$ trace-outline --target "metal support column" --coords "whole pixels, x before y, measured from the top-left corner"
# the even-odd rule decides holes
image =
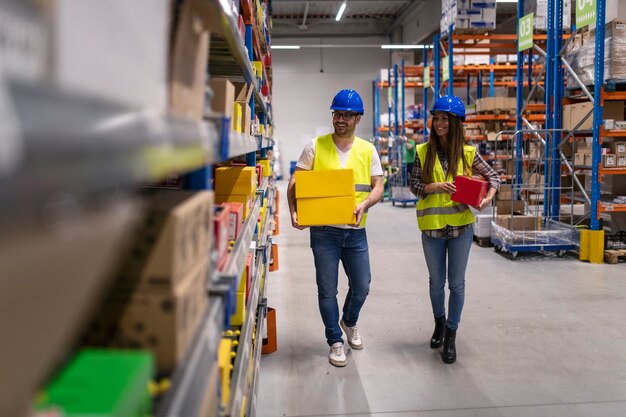
[[[482,97],[482,90],[483,86],[482,75],[482,70],[480,70],[478,71],[477,80],[477,99],[481,99]]]
[[[554,59],[553,72],[553,129],[562,129],[562,96],[564,83],[562,66],[559,54],[562,46],[563,28],[563,0],[553,0],[554,24],[553,33],[554,37],[552,55]],[[560,145],[562,138],[562,134],[556,130],[554,132],[551,153],[552,162],[551,177],[552,196],[550,218],[558,221],[560,212],[560,200],[561,170]]]
[[[545,138],[544,167],[544,197],[543,218],[547,219],[549,215],[551,193],[549,191],[551,172],[551,166],[550,161],[555,140],[553,130],[554,126],[553,121],[553,104],[551,94],[554,89],[554,58],[553,53],[555,19],[554,16],[554,0],[549,0],[547,4],[547,35],[545,97],[545,127],[547,131]]]
[[[495,58],[491,55],[489,61],[490,62],[490,66],[489,85],[489,97],[494,97],[495,93],[495,70],[494,72]]]
[[[440,97],[441,79],[440,68],[441,64],[440,47],[440,35],[436,34],[433,41],[434,51],[434,101]]]
[[[451,24],[448,29],[448,71],[449,77],[448,81],[447,94],[450,96],[454,95],[454,82],[453,59],[453,35],[452,35],[454,27]]]
[[[424,111],[423,118],[423,141],[426,142],[428,141],[427,136],[428,138],[427,120],[428,122],[428,88],[424,86],[423,91],[423,113]],[[428,72],[430,69],[428,66],[428,55],[427,48],[424,48],[423,51],[424,69],[428,68]],[[424,72],[423,77],[424,79]]]
[[[391,136],[392,134],[392,122],[391,115],[393,98],[392,89],[392,83],[391,70],[389,67],[387,71],[388,80],[387,99],[388,107],[387,105],[388,115],[388,135]]]
[[[523,52],[517,51],[517,65],[516,80],[517,84],[516,95],[516,131],[517,133],[515,137],[515,175],[513,179],[514,198],[519,199],[520,188],[523,180],[522,175],[523,162],[522,158],[523,136],[521,132],[522,126],[522,115],[524,103],[523,74]],[[524,14],[524,0],[519,0],[517,7],[518,21]],[[519,46],[519,37],[517,43]]]
[[[600,230],[600,222],[598,218],[598,203],[600,199],[600,193],[599,168],[601,161],[600,129],[603,117],[602,100],[602,87],[604,83],[604,67],[605,45],[603,41],[605,37],[605,0],[596,0],[596,32],[595,55],[594,80],[594,102],[593,125],[592,166],[591,208],[591,213],[590,226],[591,230]]]
[[[401,113],[402,127],[401,134],[404,135],[405,133],[405,62],[403,58],[401,61],[401,72],[402,70],[401,79],[401,96],[402,94],[401,103]]]
[[[399,98],[398,95],[399,91],[398,82],[398,65],[394,63],[394,120],[394,135],[398,135],[399,131],[398,105]]]
[[[372,112],[372,125],[373,131],[372,135],[373,137],[377,136],[377,127],[379,98],[378,93],[378,88],[377,86],[378,82],[378,78],[372,81],[372,101],[373,105]]]

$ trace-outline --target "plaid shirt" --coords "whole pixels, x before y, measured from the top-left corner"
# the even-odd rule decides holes
[[[499,191],[501,181],[499,176],[495,170],[476,152],[472,165],[472,171],[481,174],[489,183],[489,188],[494,188]],[[416,155],[410,180],[410,189],[412,193],[421,199],[426,197],[424,190],[426,184],[422,180],[422,170],[421,163],[418,156]],[[444,228],[433,230],[424,230],[423,232],[428,236],[438,238],[455,238],[463,234],[469,225],[457,226],[446,225]],[[447,176],[449,162],[447,154],[443,150],[438,149],[438,158]]]

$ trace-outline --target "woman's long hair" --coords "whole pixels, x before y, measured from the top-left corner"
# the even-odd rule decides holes
[[[449,128],[447,142],[447,152],[449,160],[448,163],[448,171],[451,171],[453,178],[457,176],[457,168],[460,160],[462,161],[463,171],[464,175],[471,175],[471,163],[464,158],[463,147],[466,142],[462,122],[458,117],[450,113],[447,113],[449,120]],[[437,148],[441,145],[441,141],[434,128],[432,128],[430,133],[424,168],[422,166],[422,181],[429,183],[433,182],[433,174],[436,158],[437,160]]]

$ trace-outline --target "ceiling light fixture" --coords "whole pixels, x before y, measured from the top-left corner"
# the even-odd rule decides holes
[[[496,3],[518,3],[518,0],[496,0]]]
[[[383,49],[424,49],[433,48],[433,45],[412,44],[400,45],[395,45],[389,44],[387,45],[381,45],[382,50]]]
[[[296,50],[302,48],[298,45],[271,45],[271,49],[282,50]]]
[[[347,0],[344,0],[340,7],[340,8],[335,19],[337,22],[340,21],[341,18],[346,8],[347,4]]]

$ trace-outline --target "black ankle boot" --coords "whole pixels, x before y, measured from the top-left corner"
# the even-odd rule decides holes
[[[444,338],[443,347],[442,359],[445,363],[450,364],[455,363],[457,355],[455,346],[456,332],[451,330],[446,326],[445,329],[445,334]]]
[[[444,333],[446,320],[445,316],[441,316],[443,317],[435,318],[435,328],[430,341],[430,348],[435,349],[441,347],[443,343]]]

